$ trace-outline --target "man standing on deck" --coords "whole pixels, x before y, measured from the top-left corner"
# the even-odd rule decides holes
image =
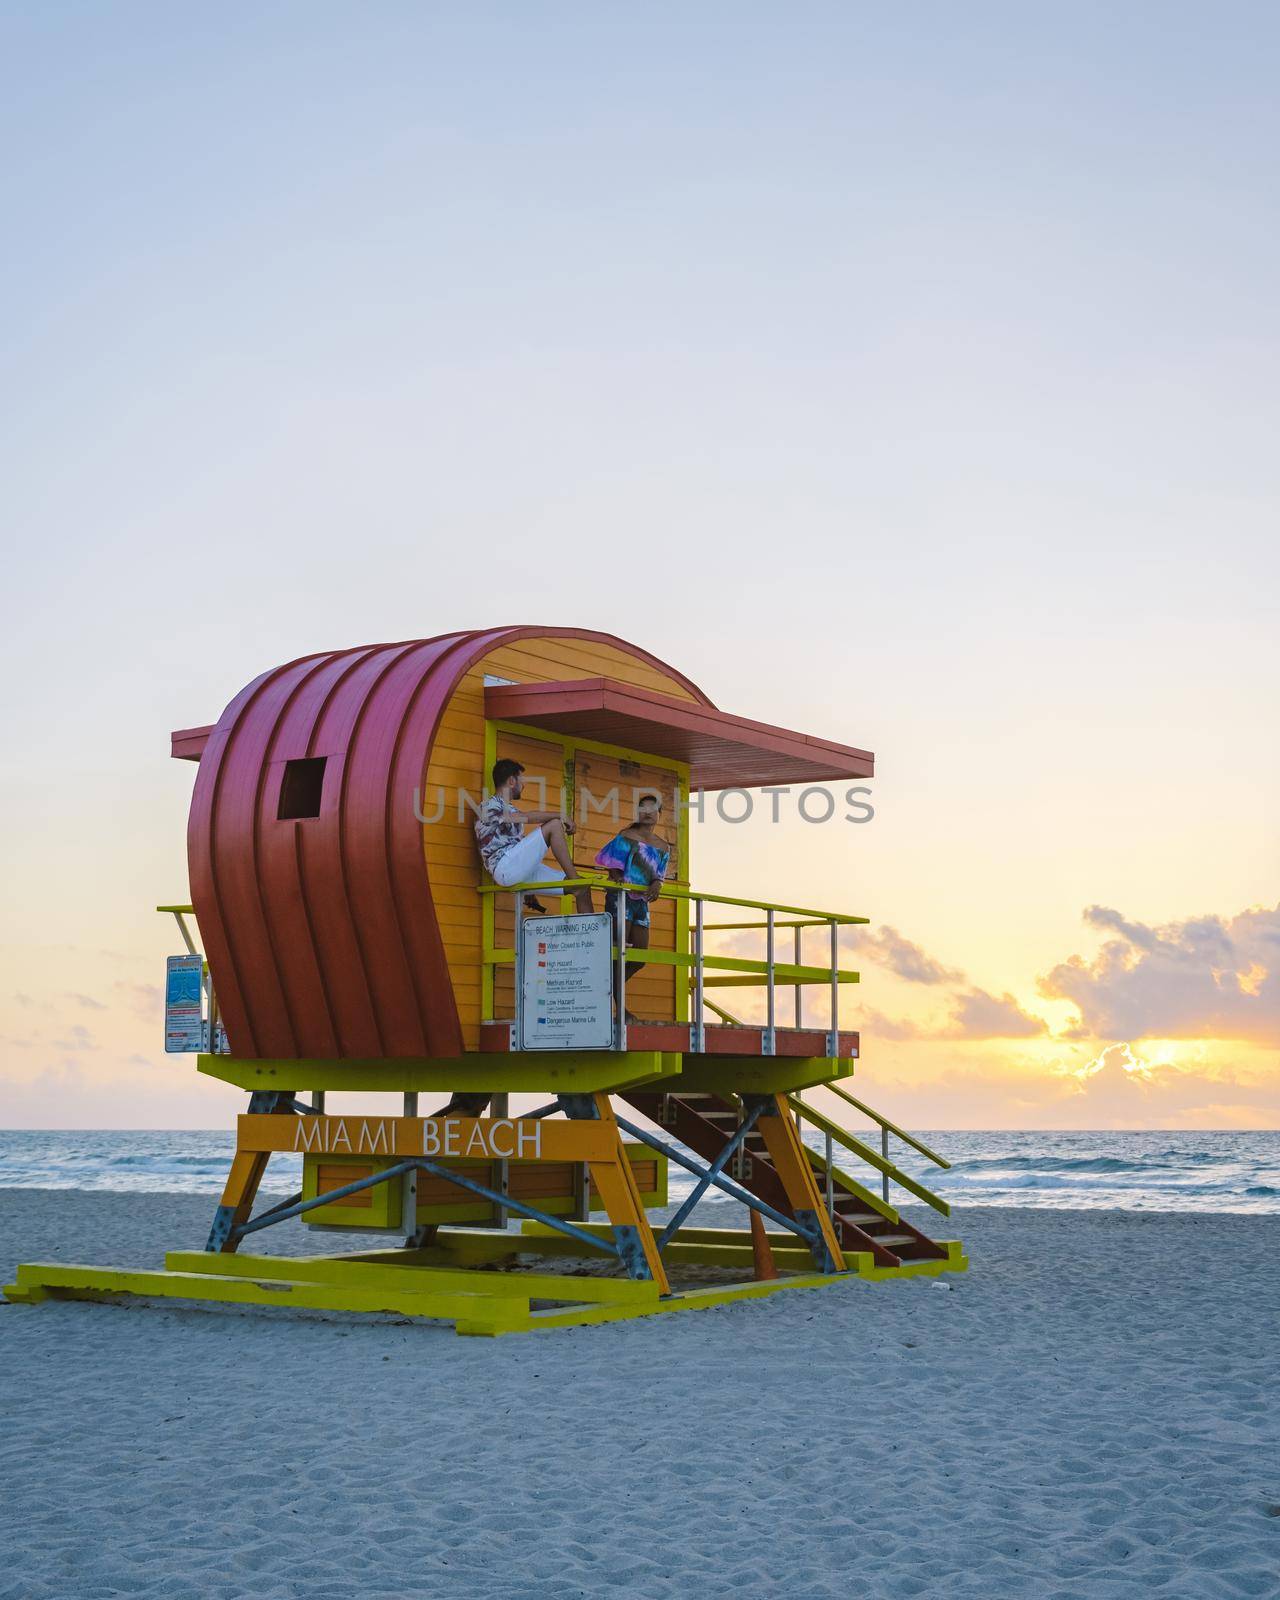
[[[650,934],[650,905],[658,899],[671,854],[669,846],[657,836],[656,829],[661,813],[662,802],[658,794],[648,793],[639,797],[637,818],[607,843],[595,856],[595,864],[606,869],[613,883],[638,886],[633,889],[611,889],[606,892],[606,909],[616,918],[620,895],[625,899],[626,946],[641,949],[648,949]],[[624,977],[627,983],[644,969],[642,962],[626,962]],[[641,1020],[628,1011],[625,1018],[629,1022]]]

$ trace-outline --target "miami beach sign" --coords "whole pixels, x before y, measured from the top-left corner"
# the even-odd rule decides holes
[[[531,1161],[585,1161],[613,1159],[615,1135],[599,1121],[548,1121],[518,1118],[313,1116],[246,1114],[239,1116],[237,1148],[242,1152],[287,1152],[304,1154],[357,1155],[406,1159],[412,1157]]]

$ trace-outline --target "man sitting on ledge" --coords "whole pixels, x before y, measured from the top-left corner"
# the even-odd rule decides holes
[[[513,803],[521,797],[523,766],[510,758],[499,759],[492,768],[493,795],[481,805],[474,827],[483,864],[498,885],[505,888],[521,882],[551,883],[578,876],[567,845],[567,837],[575,831],[574,823],[551,811],[521,812]],[[583,914],[593,911],[590,889],[584,887],[574,891],[576,909]],[[561,871],[545,865],[543,859],[549,847]],[[529,902],[532,910],[545,909],[535,900]],[[533,831],[524,836],[525,824],[535,824]]]
[[[558,812],[537,811],[521,812],[513,803],[521,797],[523,765],[505,757],[497,761],[492,769],[493,795],[482,803],[476,820],[475,831],[483,864],[498,885],[504,887],[524,882],[555,882],[578,875],[568,849],[567,837],[575,831],[573,822],[562,819]],[[491,1092],[456,1092],[438,1115],[481,1116],[492,1098]],[[593,910],[590,889],[581,888],[574,893],[577,911],[589,913]],[[526,897],[526,908],[538,912],[546,910],[533,896]],[[545,865],[543,859],[549,847],[561,870]],[[528,823],[537,825],[527,836],[523,830]]]

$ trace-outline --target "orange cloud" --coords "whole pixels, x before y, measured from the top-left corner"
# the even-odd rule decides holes
[[[961,971],[944,965],[926,953],[922,948],[889,925],[873,930],[860,930],[847,932],[844,942],[859,958],[870,960],[908,982],[930,985],[964,982],[965,974]]]
[[[1146,1059],[1138,1047],[1113,1045],[1092,1061],[1041,1059],[1023,1054],[1009,1056],[990,1048],[978,1058],[955,1060],[953,1055],[939,1071],[932,1043],[899,1047],[869,1028],[864,1037],[858,1092],[883,1112],[919,1130],[953,1128],[1068,1128],[1083,1129],[1200,1128],[1247,1129],[1280,1127],[1280,1078],[1270,1061],[1253,1069],[1235,1063],[1182,1065]]]
[[[893,1018],[866,1008],[860,1012],[862,1030],[887,1039],[928,1041],[1017,1039],[1047,1035],[1048,1026],[1045,1020],[1025,1011],[1013,995],[1006,992],[998,997],[976,986],[949,996],[950,1014],[945,1020],[931,1024],[903,1018]]]
[[[1066,1036],[1119,1040],[1148,1038],[1225,1039],[1269,1043],[1280,1041],[1280,909],[1253,908],[1228,919],[1207,915],[1155,927],[1127,920],[1116,910],[1094,905],[1083,913],[1088,926],[1114,934],[1091,961],[1075,954],[1038,980],[1039,992],[1046,997],[1075,1004],[1081,1020]]]

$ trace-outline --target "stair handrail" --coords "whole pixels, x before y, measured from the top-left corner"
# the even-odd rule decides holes
[[[788,1095],[788,1102],[799,1117],[804,1117],[821,1132],[898,1184],[944,1216],[950,1216],[951,1207],[948,1202],[903,1172],[884,1156],[865,1144],[854,1135],[810,1106],[796,1095]]]
[[[832,1080],[818,1086],[828,1090],[842,1100],[868,1117],[882,1128],[892,1133],[943,1169],[950,1169],[951,1163],[931,1149],[916,1137],[900,1127],[843,1089]]]
[[[703,1004],[727,1025],[735,1027],[743,1027],[748,1026],[738,1017],[704,996]]]

